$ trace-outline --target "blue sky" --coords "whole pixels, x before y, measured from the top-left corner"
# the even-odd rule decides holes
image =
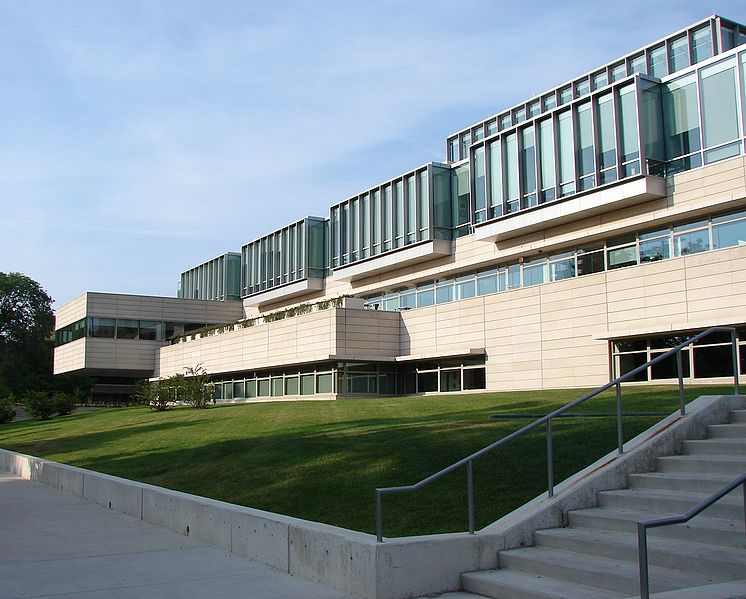
[[[746,2],[735,0],[710,5],[689,1],[604,3],[574,2],[507,3],[486,0],[265,2],[218,0],[208,1],[0,0],[0,271],[22,271],[43,284],[58,305],[87,290],[174,296],[179,272],[308,214],[326,216],[329,205],[430,160],[444,160],[446,135],[713,13],[746,23]]]

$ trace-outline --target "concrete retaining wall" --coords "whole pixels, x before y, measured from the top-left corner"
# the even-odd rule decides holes
[[[686,418],[673,414],[626,444],[624,456],[611,453],[558,486],[552,499],[541,496],[475,534],[451,534],[392,539],[379,544],[372,535],[222,502],[94,472],[0,449],[0,469],[46,485],[176,532],[184,534],[299,576],[369,599],[401,599],[460,589],[460,573],[497,567],[497,551],[532,544],[534,530],[560,526],[567,511],[595,505],[597,491],[626,487],[628,474],[654,470],[657,456],[678,453],[683,439],[704,438],[707,424],[726,422],[729,410],[746,407],[746,396],[703,396],[688,405]]]

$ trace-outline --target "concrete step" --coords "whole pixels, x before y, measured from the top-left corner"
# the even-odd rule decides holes
[[[742,456],[734,455],[677,455],[675,456],[666,456],[658,458],[659,471],[664,472],[681,472],[700,473],[732,475],[732,480],[743,473],[746,462]]]
[[[707,498],[708,494],[679,491],[653,490],[636,490],[625,489],[621,490],[598,492],[599,507],[607,507],[629,509],[662,513],[670,516],[683,514]],[[708,518],[720,518],[743,521],[744,517],[744,507],[742,499],[734,495],[727,495],[706,509],[704,513]]]
[[[591,581],[597,581],[597,586],[620,593],[637,594],[639,589],[639,576],[637,564],[620,560],[539,547],[531,547],[499,552],[500,566],[505,569],[513,569],[576,584],[587,584]],[[708,584],[722,581],[712,574],[699,574],[655,566],[650,566],[650,591],[658,592]]]
[[[710,455],[733,456],[741,456],[743,460],[746,458],[746,439],[702,439],[700,440],[685,440],[683,443],[684,454],[691,455]]]
[[[746,422],[742,423],[735,423],[711,425],[707,425],[707,437],[710,438],[746,439]]]
[[[675,570],[680,569],[699,574],[711,574],[722,580],[736,580],[742,578],[746,569],[746,550],[683,542],[679,540],[656,537],[649,537],[648,542],[648,556],[649,564]],[[638,541],[637,534],[614,531],[577,528],[557,528],[538,531],[534,535],[536,546],[574,552],[580,554],[616,559],[638,564]]]
[[[729,419],[731,423],[746,423],[746,410],[732,410],[730,413],[730,417]]]
[[[625,599],[627,594],[592,587],[520,571],[499,569],[495,570],[465,573],[460,576],[464,590],[484,596],[499,599]],[[443,595],[444,599],[449,595]]]
[[[628,480],[630,489],[680,490],[686,492],[711,494],[721,489],[737,477],[723,474],[660,472],[651,472],[649,473],[633,474],[629,475]],[[734,492],[741,493],[741,487]]]
[[[742,519],[731,521],[719,518],[711,518],[700,515],[685,524],[667,526],[651,529],[648,533],[648,538],[659,538],[676,539],[701,544],[746,549],[746,538]],[[637,521],[666,516],[666,514],[654,513],[647,511],[616,508],[591,508],[568,512],[569,525],[574,528],[588,528],[637,534]]]
[[[746,595],[746,579],[743,580],[720,583],[705,586],[660,593],[651,594],[651,599],[743,599]]]

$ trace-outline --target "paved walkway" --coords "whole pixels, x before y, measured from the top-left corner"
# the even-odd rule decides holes
[[[352,599],[350,595],[294,577],[265,565],[236,555],[41,485],[4,473],[0,473],[0,598],[53,597],[57,599],[136,599],[229,599]]]

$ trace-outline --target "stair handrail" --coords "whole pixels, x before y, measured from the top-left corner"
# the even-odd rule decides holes
[[[622,422],[621,383],[675,354],[677,359],[680,412],[681,416],[685,416],[685,407],[681,351],[714,332],[731,332],[734,385],[734,394],[739,396],[739,370],[737,333],[734,327],[712,326],[643,364],[571,402],[538,419],[516,431],[413,484],[393,487],[375,488],[376,516],[376,534],[377,542],[383,542],[382,519],[382,495],[410,492],[417,490],[464,466],[467,468],[467,513],[469,534],[475,534],[474,519],[473,474],[473,461],[491,452],[511,440],[521,436],[539,426],[546,423],[548,497],[554,497],[553,450],[552,419],[613,387],[616,388],[617,446],[619,456],[624,453],[624,444]]]
[[[637,521],[640,599],[649,599],[649,584],[647,538],[647,529],[669,525],[685,523],[709,507],[739,486],[743,484],[744,518],[744,531],[746,535],[746,472],[733,481],[692,508],[682,515]]]

